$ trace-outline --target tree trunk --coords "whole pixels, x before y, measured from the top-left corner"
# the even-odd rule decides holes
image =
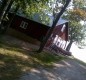
[[[0,10],[0,34],[3,32],[2,25],[3,27],[2,23],[3,17],[5,13],[5,11],[7,7],[10,0],[3,0],[2,3]]]
[[[69,51],[70,51],[70,49],[72,45],[73,41],[70,41],[70,42],[67,47],[66,50]]]
[[[2,5],[0,9],[0,25],[1,23],[1,22],[5,13],[5,11],[8,5],[11,0],[3,0]]]
[[[9,2],[9,3],[4,15],[3,18],[5,18],[7,13],[8,13],[14,1],[12,0]]]
[[[19,7],[21,6],[17,5],[15,10],[14,11],[14,12],[9,22],[8,27],[10,26],[16,14],[19,9]]]
[[[8,23],[7,28],[6,26],[3,32],[4,34],[6,32],[9,27],[10,27],[13,20],[20,6],[18,5],[17,5],[15,10],[12,16],[9,21],[9,25]]]
[[[38,51],[37,50],[38,53],[42,52],[43,49],[47,41],[51,35],[53,31],[53,30],[58,22],[60,18],[64,12],[68,5],[71,0],[67,0],[65,5],[64,6],[61,10],[59,14],[57,15],[55,20],[53,21],[53,25],[52,26],[48,32],[42,43],[41,42],[40,47]]]
[[[9,22],[8,27],[10,26],[16,14],[19,9],[19,7],[21,6],[17,5],[11,18]]]

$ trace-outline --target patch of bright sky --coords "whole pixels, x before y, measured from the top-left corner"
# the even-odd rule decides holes
[[[70,50],[71,51],[73,56],[78,59],[86,63],[86,46],[84,49],[80,49],[74,44],[73,44]]]
[[[73,9],[73,0],[71,0],[70,4],[69,4],[67,9]]]
[[[85,22],[84,21],[80,21],[80,22],[83,26]]]

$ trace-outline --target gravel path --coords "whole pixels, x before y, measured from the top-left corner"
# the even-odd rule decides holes
[[[54,67],[51,69],[40,68],[38,69],[33,69],[29,72],[23,75],[22,76],[20,79],[21,80],[86,80],[86,65],[81,63],[78,61],[74,59],[66,59],[62,61],[61,61],[58,63],[54,63]]]

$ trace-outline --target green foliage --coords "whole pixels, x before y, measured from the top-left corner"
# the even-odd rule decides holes
[[[60,11],[64,4],[65,4],[66,0],[49,0],[50,13],[52,13],[55,18],[56,16]]]
[[[84,10],[80,9],[72,9],[74,10],[70,10],[66,13],[67,15],[63,17],[69,20],[74,21],[80,22],[81,20],[85,20],[86,18],[86,12]]]
[[[84,7],[82,6],[86,6],[86,1],[84,0],[73,0],[74,8],[78,8],[82,9]]]
[[[47,24],[49,21],[48,16],[46,16],[46,13],[48,9],[49,8],[47,4],[48,4],[48,0],[41,0],[43,1],[39,0],[15,0],[14,4],[13,5],[11,10],[13,11],[16,7],[18,4],[20,6],[19,11],[16,12],[20,15],[24,15],[24,16],[29,18],[32,19],[34,18],[32,17],[36,14],[39,14],[40,19],[40,23],[41,22],[45,24]]]
[[[86,29],[82,24],[81,26],[80,22],[81,20],[85,20],[86,19],[86,15],[85,11],[84,11],[80,9],[76,9],[69,11],[65,17],[64,18],[68,20],[69,20],[69,40],[75,42],[80,43],[85,37],[85,32],[82,31],[85,29]]]
[[[70,26],[69,31],[69,39],[73,41],[74,42],[81,42],[82,39],[84,39],[84,34],[82,30],[83,26],[78,22],[72,21],[69,23],[69,28]]]

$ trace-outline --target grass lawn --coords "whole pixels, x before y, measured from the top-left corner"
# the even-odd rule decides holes
[[[7,43],[3,40],[0,40],[0,80],[17,80],[21,74],[28,71],[33,68],[39,68],[40,66],[42,67],[51,68],[53,65],[53,63],[63,59],[63,57],[56,56],[46,52],[41,52],[43,53],[36,54],[36,52],[32,52],[25,50],[18,46],[14,45],[11,44],[11,45]]]

